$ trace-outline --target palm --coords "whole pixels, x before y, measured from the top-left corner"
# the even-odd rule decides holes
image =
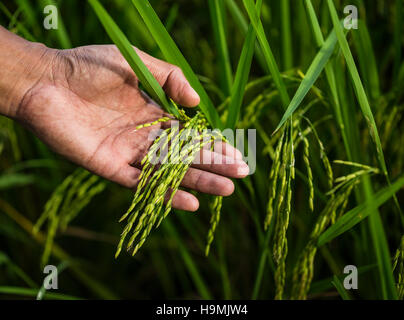
[[[133,189],[138,181],[140,162],[152,142],[148,137],[151,128],[133,130],[137,125],[155,120],[163,116],[164,112],[149,99],[138,87],[137,79],[127,64],[114,46],[90,46],[64,52],[55,59],[50,79],[33,88],[19,110],[19,116],[33,131],[56,151],[76,163],[103,177]],[[233,191],[231,181],[226,178],[201,170],[206,168],[191,169],[184,178],[183,185],[204,192],[227,195]],[[149,69],[157,68],[155,75],[171,96],[180,103],[187,105],[195,105],[198,101],[184,90],[184,81],[177,81],[169,86],[169,81],[174,75],[172,70],[159,75],[158,72],[169,65],[161,61],[140,53]],[[184,209],[192,210],[197,207],[193,196],[183,191],[177,193],[174,206]],[[216,167],[209,165],[208,170],[224,175],[237,177],[237,165],[227,166],[220,165]]]

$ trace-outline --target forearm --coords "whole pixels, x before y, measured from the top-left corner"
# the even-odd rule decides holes
[[[27,41],[12,33],[0,26],[0,114],[13,118],[17,115],[18,109],[25,96],[29,93],[30,89],[39,81],[50,63],[46,58],[49,50],[44,45]]]

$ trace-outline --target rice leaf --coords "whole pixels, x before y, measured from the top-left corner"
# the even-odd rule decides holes
[[[290,9],[290,0],[280,0],[281,18],[281,22],[282,44],[283,62],[283,66],[285,70],[292,68],[293,64],[293,58],[292,39],[291,32]]]
[[[170,236],[170,238],[175,239],[176,243],[178,246],[178,251],[181,256],[183,260],[198,291],[200,295],[203,299],[212,299],[212,295],[203,278],[198,269],[197,265],[192,258],[189,252],[186,248],[174,225],[171,220],[167,220],[162,226]]]
[[[356,50],[361,71],[364,76],[363,78],[365,87],[369,96],[374,100],[378,99],[380,96],[380,87],[379,78],[375,56],[371,40],[367,26],[365,22],[361,20],[358,20],[358,29],[353,32],[352,33]]]
[[[226,127],[229,128],[234,129],[235,126],[239,118],[240,110],[242,103],[246,85],[247,83],[253,57],[256,39],[256,34],[252,25],[251,24],[248,28],[247,34],[244,42],[237,69],[234,83],[232,88],[229,107],[228,108],[228,115],[226,123]],[[258,0],[256,4],[257,12],[260,12],[262,0]]]
[[[366,120],[370,134],[374,142],[376,149],[378,162],[390,186],[390,180],[377,127],[370,106],[369,102],[353,57],[346,39],[343,35],[343,31],[338,21],[338,15],[336,9],[332,0],[328,0],[327,2],[333,25],[336,32],[341,49],[346,61],[349,72],[350,73],[356,96],[363,114]],[[390,254],[388,244],[379,213],[375,209],[369,220],[369,227],[377,260],[379,265],[379,274],[381,283],[383,299],[397,299],[397,291],[395,285],[390,258]],[[363,185],[363,188],[367,201],[373,201],[373,193],[370,179],[365,177]],[[403,218],[401,209],[395,194],[392,195],[401,218]]]
[[[365,118],[371,135],[376,145],[377,155],[383,173],[387,176],[387,169],[381,144],[376,124],[364,89],[360,76],[356,67],[354,59],[350,50],[348,42],[344,36],[344,32],[340,24],[336,9],[332,0],[327,0],[327,1],[333,24],[339,43],[347,64],[353,83],[360,107]]]
[[[55,36],[60,45],[63,49],[68,49],[72,48],[72,44],[69,36],[66,30],[66,28],[62,18],[60,14],[61,10],[58,10],[58,25],[56,29],[55,31],[54,29],[55,35]],[[47,5],[51,5],[57,7],[56,3],[52,0],[41,0],[40,3],[41,8],[45,8]]]
[[[185,76],[191,85],[198,93],[201,99],[200,106],[201,109],[211,125],[215,128],[223,129],[223,124],[222,124],[218,114],[205,90],[199,80],[167,31],[148,1],[144,0],[132,0],[132,2],[137,9],[153,37],[159,46],[166,59],[171,63],[181,68]]]
[[[15,27],[20,34],[25,38],[30,41],[35,41],[35,39],[31,34],[24,26],[23,24],[18,21],[15,21]],[[6,6],[1,2],[0,3],[0,11],[4,13],[10,20],[14,17],[13,16]],[[18,10],[22,10],[20,6]]]
[[[234,0],[225,0],[227,6],[233,19],[237,26],[244,35],[247,35],[248,29],[249,27],[247,21],[243,15],[240,9],[237,4]],[[266,62],[261,49],[256,40],[255,43],[255,56],[262,69],[269,73]]]
[[[318,246],[322,246],[335,238],[340,235],[353,228],[353,227],[371,214],[373,210],[378,208],[392,197],[398,190],[404,186],[404,176],[402,176],[395,181],[395,182],[381,190],[375,194],[372,200],[369,200],[359,205],[345,214],[339,219],[320,236],[318,240]]]
[[[178,113],[168,100],[164,91],[160,85],[145,65],[127,38],[102,6],[97,0],[89,0],[90,3],[106,31],[133,70],[140,82],[145,88],[148,94],[168,112],[178,117]]]
[[[402,61],[402,45],[403,23],[403,19],[404,8],[403,1],[401,0],[395,0],[395,15],[394,42],[394,76],[395,80],[397,80],[399,72],[399,68]]]
[[[347,135],[346,127],[344,125],[343,117],[342,112],[341,105],[338,93],[336,78],[332,64],[328,63],[325,66],[325,71],[327,80],[333,100],[334,104],[334,108],[336,119],[338,123],[346,149],[349,158],[352,158],[350,154],[349,145],[349,141]],[[311,0],[305,0],[305,4],[307,12],[309,16],[310,21],[313,31],[315,40],[318,46],[320,47],[324,45],[324,38],[313,6]]]
[[[35,297],[37,294],[37,289],[25,288],[21,287],[7,286],[0,286],[0,292],[1,294],[14,295],[22,296]],[[79,300],[81,299],[73,296],[58,293],[54,293],[48,292],[45,297],[54,300]]]
[[[226,38],[226,32],[224,24],[225,12],[223,4],[223,0],[208,0],[208,3],[214,35],[216,46],[218,50],[220,63],[220,75],[222,76],[223,88],[222,88],[224,92],[227,96],[230,95],[233,80],[232,77],[232,71]]]
[[[335,32],[331,32],[330,36],[328,38],[324,43],[317,55],[316,55],[307,72],[288,107],[277,127],[275,131],[279,130],[286,121],[293,113],[298,107],[301,103],[308,92],[318,78],[320,74],[329,60],[334,50],[337,39]]]
[[[36,284],[26,272],[17,265],[11,261],[9,257],[2,251],[0,251],[0,267],[4,264],[8,266],[12,272],[22,280],[30,287],[34,287],[38,286]]]
[[[351,300],[351,298],[341,282],[341,281],[335,274],[333,277],[332,283],[337,290],[343,300]]]
[[[34,183],[35,179],[35,175],[26,174],[14,173],[10,173],[8,174],[4,174],[0,176],[0,190],[2,189],[6,189],[25,186]]]
[[[279,91],[282,103],[285,109],[289,105],[290,99],[285,85],[283,81],[278,67],[271,49],[262,24],[254,4],[253,0],[243,0],[243,2],[256,33],[268,67],[273,78],[276,87]]]

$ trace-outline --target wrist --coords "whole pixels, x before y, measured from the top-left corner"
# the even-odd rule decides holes
[[[1,65],[0,72],[0,114],[4,115],[11,118],[17,118],[18,111],[24,99],[28,97],[32,89],[38,85],[42,81],[50,77],[52,60],[56,50],[48,48],[42,44],[27,41],[3,29],[0,32],[1,45],[0,52],[0,61]]]

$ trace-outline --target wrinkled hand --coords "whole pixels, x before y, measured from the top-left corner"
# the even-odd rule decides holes
[[[47,65],[39,80],[25,94],[14,117],[32,130],[37,136],[57,152],[74,162],[98,175],[129,188],[135,188],[140,174],[140,162],[145,155],[152,142],[148,137],[150,131],[159,125],[134,131],[137,125],[153,121],[166,114],[138,88],[138,80],[129,66],[115,46],[104,45],[82,47],[70,50],[58,50],[48,49],[42,59]],[[231,194],[234,189],[233,181],[226,177],[239,178],[247,175],[248,167],[241,159],[241,154],[228,144],[222,147],[223,164],[202,164],[194,165],[190,168],[182,182],[183,187],[206,193],[226,196]],[[179,68],[157,59],[137,50],[142,59],[168,95],[180,105],[191,107],[199,103],[199,96],[190,86]],[[179,189],[173,200],[173,207],[194,212],[199,206],[197,198],[185,191]],[[218,153],[203,150],[204,155],[211,158],[218,157]],[[237,159],[233,164],[228,164],[229,157]]]

